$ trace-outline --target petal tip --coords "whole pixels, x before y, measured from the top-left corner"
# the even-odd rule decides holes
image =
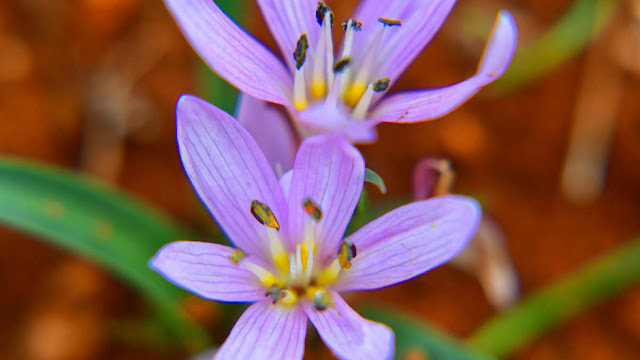
[[[497,14],[496,21],[485,49],[479,68],[479,73],[486,77],[486,85],[499,77],[505,72],[513,57],[517,46],[518,34],[517,24],[514,18],[510,12],[506,10],[502,10]]]

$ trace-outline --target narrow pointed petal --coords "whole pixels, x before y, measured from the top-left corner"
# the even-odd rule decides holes
[[[249,133],[257,143],[267,158],[272,167],[276,172],[281,174],[288,171],[292,168],[297,146],[297,138],[286,114],[274,105],[264,102],[245,94],[241,94],[238,111],[238,120]]]
[[[334,305],[322,312],[317,311],[310,305],[305,306],[305,312],[323,340],[338,358],[351,360],[392,359],[395,351],[395,341],[393,331],[385,325],[365,319],[355,312],[335,291],[331,293]]]
[[[291,55],[296,46],[297,41],[303,33],[306,34],[310,43],[314,48],[317,44],[318,38],[318,34],[321,28],[317,21],[315,16],[317,4],[317,0],[257,0],[259,6],[266,23],[270,30],[290,68],[294,69],[295,63]]]
[[[287,206],[279,183],[266,158],[250,135],[234,118],[212,105],[196,97],[187,95],[180,99],[177,106],[177,135],[182,162],[188,176],[201,199],[232,242],[247,253],[266,260],[268,251],[266,228],[255,219],[251,212],[252,201],[256,200],[268,206],[279,222],[286,223]]]
[[[273,305],[268,301],[263,301],[252,305],[244,312],[234,326],[230,334],[213,359],[218,360],[226,360],[247,359],[258,360],[289,359],[294,360],[303,358],[307,321],[303,310],[299,307],[285,307],[278,305]]]
[[[377,139],[377,132],[373,123],[365,121],[356,120],[348,116],[345,112],[333,105],[320,104],[312,107],[306,110],[298,112],[297,119],[307,128],[312,129],[312,132],[320,132],[338,134],[344,137],[353,143],[362,144],[375,142]]]
[[[209,66],[223,78],[242,91],[262,100],[285,105],[290,105],[292,86],[292,79],[291,74],[274,54],[233,22],[216,4],[213,0],[165,0],[166,4],[189,41],[198,54],[207,62]]]
[[[500,13],[476,75],[457,84],[437,89],[421,90],[401,93],[385,98],[375,109],[371,117],[374,122],[386,122],[409,123],[434,119],[445,115],[452,111],[476,94],[483,86],[487,85],[502,75],[512,59],[517,43],[517,30],[515,22],[508,12],[504,11]]]
[[[457,196],[447,196],[413,203],[394,210],[366,225],[348,238],[357,247],[357,256],[352,261],[352,267],[342,273],[339,281],[335,286],[336,291],[377,289],[407,280],[419,275],[448,261],[460,252],[475,233],[480,217],[480,207],[473,199]]]
[[[260,283],[254,274],[241,265],[234,264],[231,259],[234,249],[230,247],[211,243],[184,241],[169,244],[160,249],[150,262],[149,266],[175,285],[210,300],[233,302],[251,302],[264,300],[265,288]],[[251,261],[246,258],[241,261]]]
[[[364,161],[357,149],[343,138],[335,135],[316,135],[304,141],[299,150],[295,160],[289,200],[290,238],[300,242],[304,239],[306,222],[313,221],[313,233],[320,262],[328,259],[328,257],[335,258],[342,237],[357,205],[363,187],[365,171]],[[305,211],[303,204],[307,198],[319,206],[322,213],[321,219],[316,223]]]

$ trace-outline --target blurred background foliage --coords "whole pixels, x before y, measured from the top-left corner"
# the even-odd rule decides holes
[[[414,126],[383,125],[379,143],[362,147],[368,166],[382,176],[389,191],[383,195],[371,186],[352,226],[357,228],[411,194],[411,170],[419,159],[430,154],[450,158],[458,175],[456,190],[481,198],[486,212],[499,223],[521,282],[522,300],[502,313],[491,306],[474,277],[448,265],[399,286],[350,298],[366,316],[389,324],[396,332],[399,359],[635,359],[640,351],[640,240],[630,241],[640,228],[640,112],[638,75],[640,71],[640,5],[637,1],[595,0],[559,1],[513,1],[461,0],[438,36],[398,83],[398,88],[442,86],[471,74],[497,10],[511,9],[520,25],[520,48],[509,71],[501,80],[445,119]],[[180,291],[147,268],[147,261],[164,243],[184,238],[225,241],[192,191],[182,171],[175,146],[173,108],[180,93],[196,93],[232,113],[237,93],[197,60],[160,1],[132,0],[10,0],[0,3],[0,165],[0,329],[0,344],[8,359],[180,359],[223,341],[242,306],[215,304]],[[276,49],[253,1],[218,0],[219,5],[270,47]],[[307,358],[331,358],[319,339],[312,335],[307,342]],[[339,18],[347,17],[356,1],[330,2]]]

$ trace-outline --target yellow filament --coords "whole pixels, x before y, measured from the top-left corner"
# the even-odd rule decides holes
[[[311,84],[311,93],[313,97],[313,98],[318,99],[323,98],[326,94],[326,85],[323,79],[319,79],[317,80],[313,80]]]
[[[298,298],[295,292],[291,290],[287,289],[285,289],[281,291],[284,295],[279,301],[279,303],[286,305],[293,305],[297,302]]]
[[[344,100],[347,105],[352,108],[356,106],[363,95],[367,91],[368,84],[360,82],[355,82],[345,91]]]
[[[280,252],[282,253],[274,254],[273,256],[274,266],[275,264],[277,270],[282,274],[288,274],[290,266],[289,261],[289,259],[286,252]]]
[[[248,261],[246,261],[241,263],[257,277],[262,284],[268,288],[274,285],[282,286],[280,281],[274,274],[258,265]]]
[[[316,278],[316,283],[320,286],[326,286],[331,284],[335,282],[338,278],[342,269],[337,259],[331,265],[323,270]]]
[[[307,100],[305,99],[295,99],[294,101],[294,105],[297,110],[303,110],[307,108],[308,104]]]

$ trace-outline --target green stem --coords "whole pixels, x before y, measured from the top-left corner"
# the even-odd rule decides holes
[[[500,357],[506,357],[511,355],[519,349],[541,335],[549,329],[563,322],[574,315],[611,297],[635,285],[640,283],[640,239],[636,239],[630,243],[548,287],[531,296],[515,308],[498,316],[483,326],[470,337],[469,343],[480,350],[492,355]]]

